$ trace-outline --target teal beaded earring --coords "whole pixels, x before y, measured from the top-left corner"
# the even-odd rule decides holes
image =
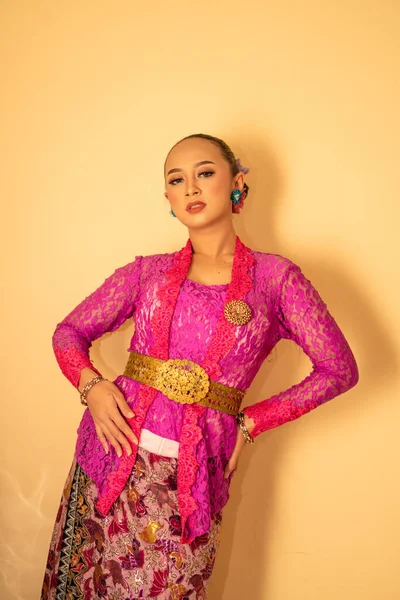
[[[241,198],[242,192],[240,189],[235,188],[232,192],[230,197],[231,201],[235,204],[237,204],[239,203]]]
[[[170,211],[170,215],[175,218],[176,218],[176,216],[172,209]]]

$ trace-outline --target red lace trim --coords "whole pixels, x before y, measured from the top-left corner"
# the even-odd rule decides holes
[[[119,459],[119,463],[117,469],[108,475],[104,489],[99,496],[96,506],[100,513],[104,515],[108,514],[114,502],[118,499],[135,464],[138,446],[130,441],[132,453],[129,457],[125,454]],[[141,428],[149,408],[153,402],[158,392],[153,388],[141,384],[139,389],[138,402],[135,408],[135,416],[131,419],[126,419],[128,423],[139,440]]]
[[[299,418],[303,415],[318,407],[321,403],[315,400],[309,401],[302,406],[294,403],[292,399],[284,400],[282,398],[284,392],[265,401],[246,407],[243,411],[246,415],[255,421],[255,426],[251,434],[254,439],[265,431],[275,428],[281,425]]]
[[[188,519],[197,510],[198,506],[191,492],[199,466],[196,454],[197,445],[201,439],[201,429],[198,423],[206,408],[198,405],[186,405],[182,428],[179,452],[178,483],[178,495],[182,529],[181,543],[190,543],[194,538],[185,531]],[[159,303],[154,312],[151,322],[155,343],[149,354],[165,360],[169,358],[169,342],[170,326],[175,308],[177,297],[190,267],[192,255],[192,247],[189,239],[187,244],[176,256],[173,264],[166,275],[167,282],[157,292]],[[215,379],[222,374],[219,362],[234,346],[236,341],[236,326],[228,322],[222,312],[214,336],[202,365],[211,378]],[[252,281],[249,271],[254,262],[254,258],[248,248],[237,237],[232,272],[232,280],[227,292],[226,302],[233,300],[243,300],[252,287]],[[97,508],[103,515],[108,513],[114,501],[118,498],[135,463],[138,446],[132,444],[133,453],[130,457],[123,455],[115,472],[109,473],[105,492],[97,502]],[[141,385],[135,419],[127,420],[138,437],[147,412],[157,393],[154,389]]]
[[[158,294],[159,304],[155,310],[152,319],[151,324],[155,339],[155,343],[149,354],[167,360],[169,353],[169,332],[177,297],[181,286],[188,272],[191,260],[192,247],[189,239],[187,244],[178,254],[172,266],[166,274],[167,283],[159,289]],[[133,451],[131,456],[123,455],[119,461],[117,469],[108,475],[104,490],[101,494],[96,505],[99,511],[104,515],[108,513],[112,505],[121,493],[134,466],[137,454],[137,444],[130,443]],[[158,393],[155,389],[145,386],[140,386],[138,402],[135,408],[135,418],[126,420],[138,438],[148,410]]]
[[[188,518],[197,510],[198,505],[191,493],[191,488],[195,481],[197,472],[199,467],[196,454],[197,444],[201,441],[202,435],[201,429],[198,424],[200,417],[205,411],[205,407],[198,405],[187,405],[184,417],[180,440],[177,483],[178,481],[178,498],[182,527],[181,544],[193,542],[193,537],[187,534],[185,530]]]
[[[62,372],[76,389],[78,386],[81,372],[83,368],[88,367],[100,375],[102,375],[93,365],[87,355],[82,353],[74,346],[70,346],[69,348],[62,350],[58,348],[54,348],[55,356]]]
[[[199,466],[196,454],[197,445],[201,439],[201,430],[198,425],[199,419],[205,408],[200,406],[188,405],[185,411],[180,442],[178,476],[178,497],[182,528],[181,543],[190,543],[193,539],[185,530],[186,523],[191,515],[197,510],[198,506],[191,492]],[[236,342],[236,326],[228,322],[222,312],[215,333],[202,365],[212,379],[219,377],[222,373],[219,362],[234,346]],[[253,256],[237,236],[231,282],[228,288],[225,302],[237,299],[243,300],[245,296],[252,288],[252,280],[249,271],[254,261]],[[189,241],[176,264],[176,270],[171,269],[167,277],[179,277],[179,288],[186,276],[190,265],[192,249]],[[168,285],[174,290],[175,281],[170,280]],[[175,303],[171,311],[170,324]]]
[[[228,322],[222,312],[216,330],[206,356],[202,365],[212,379],[216,379],[222,375],[222,371],[218,362],[234,347],[236,340],[236,334],[237,326]],[[236,242],[236,246],[232,271],[232,281],[228,288],[225,303],[235,300],[243,300],[246,295],[252,288],[252,280],[249,271],[254,262],[254,257],[246,246],[245,246],[237,236]]]
[[[167,283],[158,290],[157,295],[159,303],[154,312],[151,323],[152,330],[154,334],[155,343],[151,351],[151,355],[166,360],[169,358],[169,338],[170,326],[175,308],[178,294],[183,283],[186,277],[190,266],[192,254],[192,247],[189,239],[186,246],[178,253],[173,265],[168,271],[166,275]]]

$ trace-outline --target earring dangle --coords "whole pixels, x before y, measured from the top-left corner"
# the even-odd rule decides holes
[[[172,209],[170,211],[170,215],[175,218],[176,218],[176,216]]]
[[[242,191],[236,188],[232,191],[230,198],[231,200],[234,204],[238,204],[240,201],[242,193]]]

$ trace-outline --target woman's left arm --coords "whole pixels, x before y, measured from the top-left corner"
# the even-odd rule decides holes
[[[359,378],[358,368],[352,351],[341,330],[314,286],[305,276],[298,265],[291,263],[282,279],[277,296],[276,310],[279,323],[279,339],[283,338],[292,340],[298,344],[309,357],[313,365],[312,371],[303,381],[276,395],[247,407],[243,411],[248,419],[255,421],[251,433],[253,438],[266,431],[298,418],[313,409],[355,386]]]

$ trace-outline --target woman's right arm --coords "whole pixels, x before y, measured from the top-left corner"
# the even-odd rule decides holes
[[[88,381],[99,373],[90,360],[89,352],[92,342],[107,332],[112,332],[133,315],[139,290],[141,262],[141,257],[137,257],[133,262],[116,270],[102,285],[86,298],[58,324],[53,335],[53,347],[56,358],[62,372],[80,392]],[[98,436],[106,452],[108,452],[110,442],[121,457],[123,447],[129,455],[132,451],[128,438],[135,444],[138,440],[123,417],[130,418],[134,416],[118,387],[108,381],[101,381],[93,386],[87,395],[87,404],[93,418]]]

